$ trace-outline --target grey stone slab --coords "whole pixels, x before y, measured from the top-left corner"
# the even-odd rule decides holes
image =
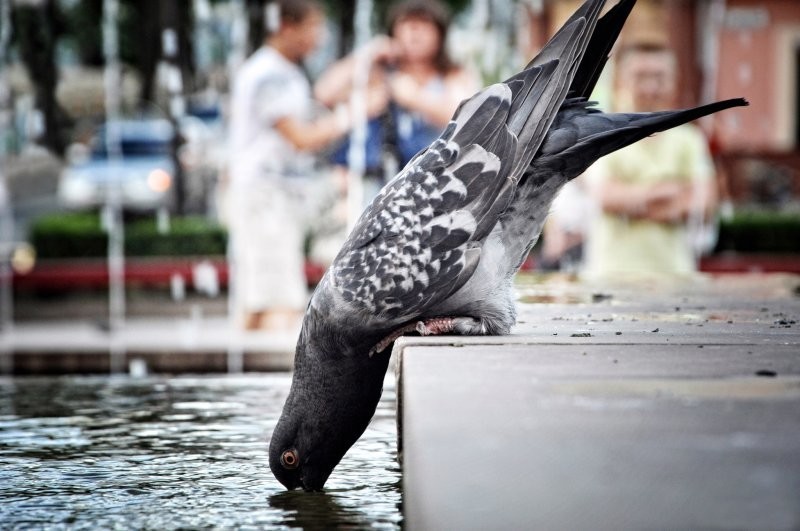
[[[400,343],[405,518],[408,529],[798,529],[800,522],[800,354],[794,345],[770,345],[756,349],[749,345],[596,345],[466,345],[458,348],[418,346]],[[776,372],[776,377],[754,376],[764,370]]]
[[[289,331],[280,333],[264,332],[238,332],[225,318],[187,319],[139,319],[127,319],[121,329],[113,333],[95,323],[79,320],[69,320],[16,324],[13,329],[0,334],[0,342],[5,349],[17,352],[100,352],[107,351],[112,340],[117,341],[127,350],[152,352],[173,351],[226,351],[234,341],[245,351],[262,351],[293,352],[298,331]]]
[[[628,321],[620,319],[608,322],[588,320],[574,321],[541,319],[537,321],[527,321],[515,327],[510,336],[468,337],[448,336],[420,338],[414,337],[401,338],[401,344],[438,345],[504,345],[527,344],[664,344],[707,345],[711,344],[750,345],[792,345],[800,348],[800,327],[771,329],[769,325],[764,326],[745,323],[708,323],[696,325],[658,321]]]
[[[774,345],[757,348],[750,345],[672,345],[628,345],[620,344],[561,345],[557,344],[524,345],[465,345],[461,347],[405,347],[402,352],[404,382],[423,381],[442,382],[446,379],[448,388],[462,388],[461,374],[492,377],[500,381],[507,375],[519,384],[579,379],[723,379],[755,376],[758,371],[771,370],[782,376],[800,375],[800,351],[793,346]]]
[[[292,369],[297,330],[280,333],[262,331],[248,332],[236,330],[226,318],[211,317],[199,319],[174,318],[160,319],[127,319],[120,330],[113,333],[91,322],[82,320],[68,320],[18,323],[10,330],[0,332],[0,374],[24,374],[86,372],[107,372],[111,364],[109,357],[112,345],[126,353],[116,370],[125,370],[130,359],[143,359],[150,370],[167,372],[226,371],[233,365],[242,370],[288,370]],[[229,353],[241,353],[237,362],[229,363]]]

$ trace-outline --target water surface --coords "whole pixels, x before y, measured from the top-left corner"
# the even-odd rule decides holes
[[[94,377],[0,378],[0,527],[22,529],[47,527],[76,529],[273,528],[351,528],[399,529],[401,525],[400,469],[395,459],[396,443],[394,382],[389,378],[375,417],[360,441],[351,449],[329,479],[324,493],[287,492],[272,476],[268,466],[267,443],[290,385],[289,373],[250,376],[153,378],[139,379]]]

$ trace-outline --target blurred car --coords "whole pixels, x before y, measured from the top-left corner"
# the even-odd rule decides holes
[[[88,145],[74,144],[68,150],[68,163],[59,178],[58,195],[60,203],[67,208],[84,208],[100,206],[107,203],[111,186],[118,186],[120,202],[123,209],[150,210],[169,205],[174,184],[175,164],[171,154],[171,147],[175,133],[172,123],[165,119],[144,119],[140,120],[121,120],[115,123],[119,138],[120,160],[110,160],[106,142],[109,124],[98,126]]]

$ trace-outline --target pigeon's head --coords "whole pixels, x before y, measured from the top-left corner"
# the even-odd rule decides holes
[[[300,488],[307,491],[317,491],[321,490],[331,472],[341,458],[331,453],[329,448],[318,437],[316,431],[308,423],[304,422],[302,416],[295,417],[294,413],[299,413],[303,408],[297,408],[282,416],[270,441],[269,460],[271,470],[276,478],[289,490]]]
[[[281,415],[270,440],[269,457],[270,468],[277,479],[288,489],[302,488],[307,491],[320,491],[334,468],[367,427],[380,399],[384,377],[388,363],[388,354],[369,356],[368,350],[354,349],[339,336],[335,338],[320,333],[319,327],[309,326],[307,317],[297,348],[292,386]]]

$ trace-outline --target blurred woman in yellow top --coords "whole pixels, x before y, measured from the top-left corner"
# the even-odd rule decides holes
[[[590,226],[587,237],[584,273],[587,277],[624,277],[651,274],[686,275],[696,271],[696,258],[690,236],[689,224],[702,224],[714,209],[716,202],[716,187],[712,160],[704,134],[694,125],[685,125],[650,137],[601,159],[588,172],[588,189],[600,208],[600,215]],[[628,112],[658,111],[673,108],[676,85],[676,60],[671,50],[656,46],[641,46],[625,49],[619,54],[616,81],[617,111]]]

